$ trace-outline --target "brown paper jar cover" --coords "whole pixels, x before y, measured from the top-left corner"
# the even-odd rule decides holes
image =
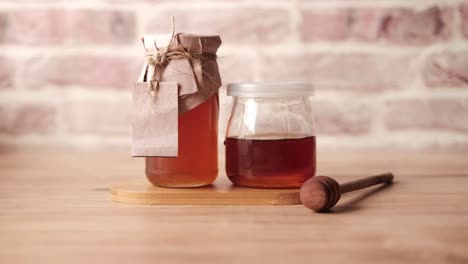
[[[194,59],[176,59],[172,60],[161,70],[156,69],[157,79],[163,82],[177,82],[179,87],[179,114],[183,113],[192,109],[199,105],[209,97],[215,94],[218,90],[222,83],[216,58],[216,54],[222,42],[220,36],[216,35],[210,36],[205,36],[183,33],[178,33],[173,36],[173,40],[168,47],[168,51],[186,51],[194,55]],[[147,73],[146,77],[149,81],[150,77]]]

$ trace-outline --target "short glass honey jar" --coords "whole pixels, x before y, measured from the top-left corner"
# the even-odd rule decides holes
[[[235,185],[256,188],[298,188],[307,180],[316,174],[316,151],[315,118],[310,98],[314,93],[312,85],[307,83],[234,83],[227,86],[227,96],[233,96],[233,104],[229,119],[226,135],[225,146],[226,172],[228,177]]]

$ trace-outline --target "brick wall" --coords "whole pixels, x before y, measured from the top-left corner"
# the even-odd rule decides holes
[[[351,149],[384,148],[403,149],[468,150],[468,1],[446,0],[433,1],[385,0],[298,0],[294,1],[264,0],[189,1],[147,0],[62,0],[20,0],[12,1],[0,0],[0,143],[20,145],[35,144],[51,144],[75,147],[128,147],[130,127],[128,120],[130,100],[130,83],[136,79],[142,62],[142,48],[138,38],[144,33],[168,33],[171,14],[176,16],[177,31],[221,34],[223,41],[220,62],[224,83],[235,81],[310,81],[316,85],[317,95],[314,101],[317,111],[321,149]],[[224,135],[230,102],[223,87],[221,95],[220,139]]]

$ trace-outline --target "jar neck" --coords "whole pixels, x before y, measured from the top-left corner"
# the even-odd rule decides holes
[[[278,102],[284,102],[305,101],[309,101],[310,97],[306,96],[292,97],[272,97],[274,96],[266,97],[244,97],[234,96],[234,100],[240,103],[247,102],[247,101],[264,102],[269,102],[273,103]]]

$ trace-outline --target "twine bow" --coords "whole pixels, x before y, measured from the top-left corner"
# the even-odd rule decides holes
[[[149,89],[152,97],[154,97],[159,88],[159,84],[160,80],[158,78],[158,70],[164,70],[164,65],[170,62],[171,60],[184,59],[192,60],[193,58],[192,53],[185,51],[169,51],[168,47],[161,49],[157,49],[156,52],[147,52],[145,56],[146,56],[147,60],[147,64],[153,66],[155,70],[150,80],[150,85]],[[171,41],[172,43],[172,38]]]
[[[157,44],[155,39],[153,44],[155,49],[154,52],[149,51],[145,46],[144,39],[142,37],[143,47],[145,50],[145,56],[147,61],[147,65],[153,66],[154,70],[153,74],[149,82],[150,84],[149,89],[152,101],[153,101],[159,89],[158,69],[164,69],[164,64],[168,63],[171,59],[190,59],[192,55],[188,52],[182,51],[169,51],[169,47],[170,47],[173,41],[175,33],[174,16],[171,16],[171,24],[172,32],[170,41],[168,45],[162,49],[158,48]]]

